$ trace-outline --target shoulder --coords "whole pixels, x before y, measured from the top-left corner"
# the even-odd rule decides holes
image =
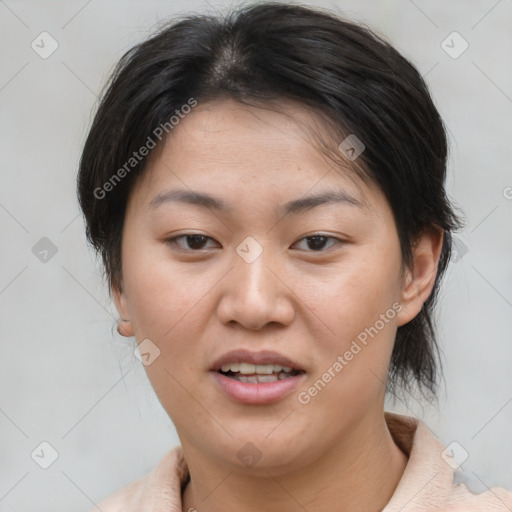
[[[501,487],[488,487],[475,477],[466,477],[463,482],[454,483],[446,503],[450,508],[447,510],[462,511],[476,511],[487,510],[495,512],[510,512],[512,509],[512,491]],[[482,490],[482,485],[485,490]]]
[[[99,509],[103,512],[126,512],[126,511],[140,503],[140,499],[147,485],[149,474],[148,475],[133,481],[104,498],[92,509],[88,512],[98,512]]]
[[[408,462],[403,475],[390,501],[384,511],[393,512],[405,509],[409,511],[429,510],[431,512],[466,512],[477,511],[512,512],[512,491],[499,487],[492,487],[485,484],[476,473],[462,471],[453,458],[453,450],[449,450],[439,438],[421,421],[415,418],[390,413],[386,413],[386,420],[395,441],[408,456]]]
[[[137,512],[141,510],[148,512],[159,510],[166,510],[170,512],[181,511],[181,489],[188,477],[188,468],[183,457],[181,446],[176,446],[164,455],[151,471],[144,476],[133,481],[104,498],[92,508],[89,512]]]

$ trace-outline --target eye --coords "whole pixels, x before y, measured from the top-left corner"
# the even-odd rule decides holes
[[[196,252],[208,248],[204,246],[209,240],[213,241],[213,238],[200,234],[184,234],[167,239],[166,243],[176,246],[181,249]],[[342,243],[342,241],[334,237],[320,234],[317,234],[302,238],[299,242],[306,241],[307,252],[325,252],[326,246],[326,242],[330,240],[332,243],[326,248],[328,249],[337,243]]]
[[[334,237],[329,236],[320,234],[317,234],[302,238],[299,242],[306,241],[306,245],[314,252],[324,252],[326,241],[330,240],[334,242],[327,248],[329,248],[338,243],[342,243],[341,240]]]
[[[199,234],[184,234],[178,236],[167,239],[166,242],[171,245],[175,245],[184,250],[191,250],[197,252],[200,250],[205,248],[204,246],[207,240],[214,240],[207,236]],[[178,241],[183,240],[185,246],[181,245]]]

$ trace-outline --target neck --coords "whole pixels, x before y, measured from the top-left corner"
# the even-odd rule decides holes
[[[203,512],[226,512],[244,510],[257,510],[263,512],[274,510],[304,509],[310,512],[325,512],[335,510],[342,512],[357,510],[363,512],[379,512],[386,506],[403,474],[408,458],[395,444],[381,411],[379,416],[365,418],[348,432],[343,434],[343,440],[322,453],[317,453],[311,463],[299,468],[291,468],[275,477],[271,468],[256,475],[245,472],[237,472],[236,468],[220,466],[218,461],[210,459],[194,449],[193,445],[182,443],[185,457],[189,466],[191,479],[182,495],[182,510],[196,510]]]

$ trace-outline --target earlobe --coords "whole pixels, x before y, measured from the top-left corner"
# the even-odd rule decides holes
[[[120,335],[126,337],[130,337],[134,336],[133,326],[129,318],[128,310],[126,302],[126,298],[124,294],[120,289],[118,285],[114,283],[112,286],[112,294],[116,308],[122,319],[118,323],[117,330]]]
[[[413,262],[411,268],[407,268],[403,281],[403,286],[401,294],[401,303],[404,307],[398,316],[398,326],[404,325],[415,318],[430,295],[433,289],[437,275],[438,265],[443,243],[443,230],[439,228],[430,228],[422,233],[417,239],[412,248],[413,254]]]
[[[118,323],[117,327],[117,331],[121,336],[126,337],[130,337],[134,336],[133,328],[132,327],[131,322],[123,319]]]

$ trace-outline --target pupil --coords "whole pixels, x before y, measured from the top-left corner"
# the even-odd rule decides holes
[[[194,249],[200,249],[204,243],[206,237],[202,235],[188,235],[187,238],[190,247]],[[192,243],[189,242],[192,240]]]
[[[327,237],[320,235],[314,235],[316,236],[309,237],[309,242],[313,241],[313,244],[309,243],[308,244],[309,248],[312,249],[321,249],[325,244]]]

